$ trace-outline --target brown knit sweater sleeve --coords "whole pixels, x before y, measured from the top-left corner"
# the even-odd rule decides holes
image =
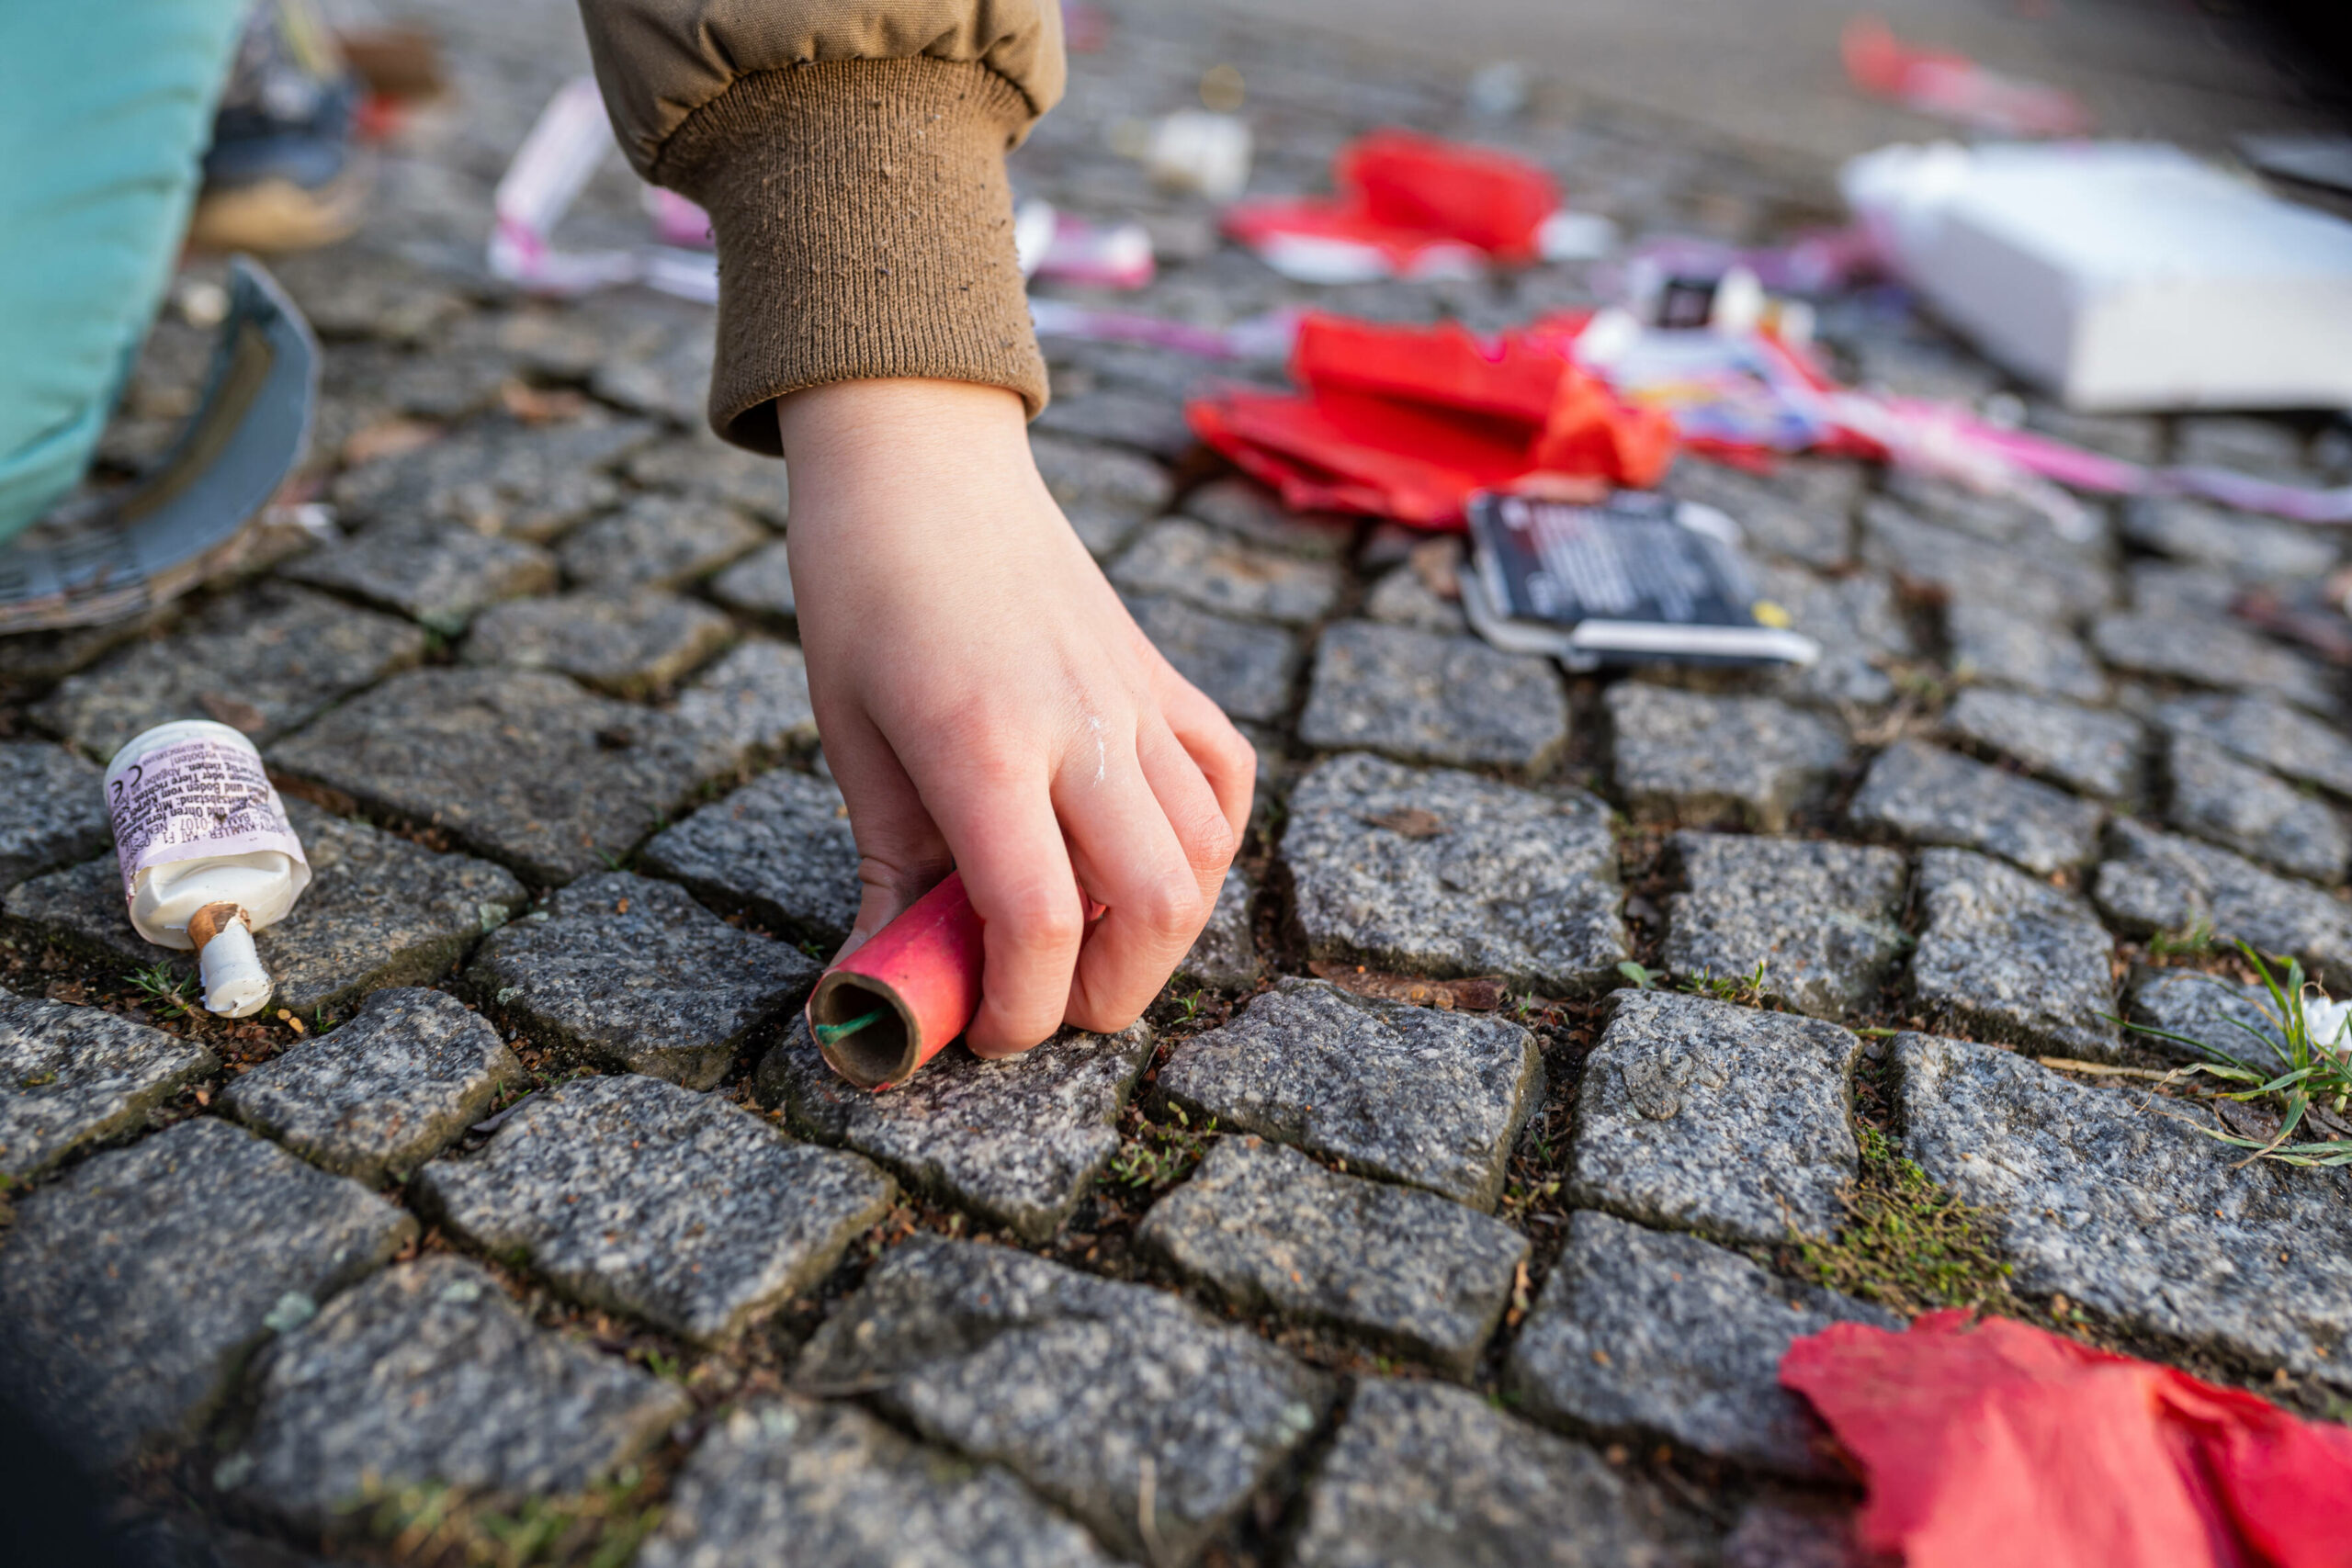
[[[720,274],[717,354],[708,407],[713,429],[741,446],[778,451],[773,400],[800,388],[855,378],[928,378],[1000,385],[1019,393],[1034,415],[1047,395],[1016,262],[1004,154],[1060,93],[1063,67],[1057,3],[1039,0],[581,0],[600,82],[624,146],[641,174],[699,202],[711,213]]]

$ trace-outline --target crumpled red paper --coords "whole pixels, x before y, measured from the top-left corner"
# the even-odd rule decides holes
[[[1947,1310],[1920,1316],[1905,1334],[1845,1323],[1794,1343],[1781,1362],[1780,1382],[1808,1399],[1859,1464],[1870,1489],[1857,1529],[1866,1549],[1897,1554],[1907,1568],[2352,1568],[2352,1429],[2302,1421],[2255,1395],[2081,1344],[2015,1321]]]
[[[1344,147],[1334,161],[1335,196],[1329,197],[1264,197],[1235,203],[1223,220],[1227,231],[1281,266],[1303,247],[1317,247],[1326,266],[1351,254],[1350,276],[1417,277],[1473,275],[1489,265],[1521,266],[1540,260],[1543,226],[1562,206],[1557,187],[1541,168],[1510,154],[1394,130],[1371,132]]]
[[[1673,423],[1667,412],[1631,407],[1573,361],[1573,332],[1544,323],[1489,341],[1451,323],[1431,327],[1395,327],[1315,314],[1300,322],[1290,367],[1299,395],[1231,390],[1193,400],[1186,412],[1196,434],[1244,469],[1277,489],[1294,509],[1358,512],[1430,528],[1460,528],[1468,496],[1484,488],[1558,492],[1575,483],[1648,489],[1663,477],[1676,452]]]

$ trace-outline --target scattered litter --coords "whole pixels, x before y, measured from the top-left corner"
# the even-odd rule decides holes
[[[954,873],[821,976],[805,1009],[807,1021],[823,1058],[842,1077],[861,1088],[878,1090],[902,1082],[967,1027],[978,1007],[983,953],[982,928],[957,874]]]
[[[1197,326],[1138,313],[1105,310],[1065,301],[1033,298],[1029,302],[1035,329],[1041,337],[1067,337],[1098,342],[1135,344],[1214,360],[1279,362],[1288,355],[1295,342],[1301,312],[1278,310],[1221,328]]]
[[[715,243],[709,216],[699,205],[666,187],[648,185],[643,187],[643,204],[658,240],[664,244],[690,249],[712,249]]]
[[[2352,523],[2352,486],[2317,490],[2215,468],[2152,468],[2000,423],[1962,404],[1890,397],[1838,384],[1805,342],[1782,335],[1804,323],[1771,308],[1720,311],[1711,296],[1704,314],[1724,321],[1701,329],[1651,326],[1625,309],[1556,314],[1488,339],[1450,323],[1429,328],[1379,326],[1329,314],[1267,315],[1223,330],[1033,300],[1039,333],[1143,344],[1216,359],[1268,361],[1288,349],[1298,394],[1232,389],[1193,400],[1187,419],[1205,442],[1278,491],[1292,509],[1353,511],[1425,527],[1457,528],[1473,491],[1561,493],[1560,480],[1594,477],[1625,488],[1646,489],[1667,469],[1676,444],[1726,462],[1765,470],[1778,456],[1801,453],[1884,461],[2034,509],[2065,539],[2091,538],[2098,519],[2074,494],[2185,494],[2311,524]]]
[[[1452,322],[1426,328],[1381,326],[1329,315],[1309,315],[1300,321],[1290,367],[1299,395],[1229,389],[1191,402],[1187,417],[1201,438],[1279,491],[1293,509],[1365,513],[1423,527],[1461,529],[1468,498],[1480,490],[1576,493],[1588,500],[1611,485],[1647,488],[1665,473],[1676,449],[1672,421],[1663,411],[1631,408],[1575,361],[1573,334],[1538,329],[1484,341]]]
[[[634,282],[698,302],[714,303],[718,296],[716,256],[678,243],[650,243],[628,249],[567,252],[554,247],[552,233],[598,165],[616,151],[614,136],[601,95],[592,76],[569,81],[550,100],[516,152],[494,193],[495,222],[487,251],[491,273],[537,293],[568,298]],[[692,231],[693,220],[675,204],[653,203],[656,231],[678,236]]]
[[[2164,468],[2144,476],[2139,487],[2152,493],[2179,493],[2201,497],[2241,511],[2259,513],[2311,524],[2352,524],[2352,486],[2317,488],[2294,485],[2220,468],[2188,467]]]
[[[1760,321],[1737,330],[1692,330],[1647,326],[1627,311],[1609,309],[1583,320],[1560,318],[1555,328],[1573,334],[1573,354],[1578,364],[1603,378],[1627,401],[1669,413],[1678,433],[1692,448],[1734,460],[1759,460],[1773,454],[1808,451],[1827,455],[1877,457],[1882,447],[1850,429],[1841,417],[1840,389],[1813,358]]]
[[[2005,431],[1959,404],[1874,396],[1840,389],[1832,405],[1840,427],[1849,436],[1876,447],[1895,466],[1953,482],[1982,494],[2004,498],[2040,513],[2062,539],[2086,544],[2098,536],[2099,520],[2090,509],[2030,464],[2016,460],[2022,433]],[[2068,448],[2076,457],[2093,456]]]
[[[1542,324],[1576,334],[1576,357],[1631,404],[1667,410],[1689,449],[1752,468],[1767,464],[1775,454],[1801,452],[1880,460],[2027,505],[2045,516],[2060,536],[2081,541],[2096,535],[2097,518],[2069,492],[2194,495],[2233,507],[2316,524],[2352,522],[2352,486],[2328,490],[2286,484],[2220,468],[2153,468],[2000,423],[1962,404],[1884,396],[1835,383],[1804,344],[1783,339],[1770,320],[1747,333],[1648,329],[1629,311],[1611,309],[1581,320],[1567,315]]]
[[[1597,261],[1614,254],[1621,242],[1621,231],[1615,221],[1600,214],[1562,210],[1546,219],[1538,238],[1542,257],[1546,262]]]
[[[2256,1395],[2081,1344],[2015,1321],[1951,1310],[1925,1314],[1905,1334],[1847,1322],[1794,1342],[1781,1361],[1780,1382],[1807,1398],[1859,1464],[1871,1494],[1856,1525],[1862,1546],[1925,1568],[2227,1568],[2257,1562],[2274,1568],[2345,1568],[2352,1551],[2343,1528],[2345,1499],[2352,1496],[2352,1429],[2300,1420]]]
[[[1684,236],[1661,236],[1642,241],[1629,249],[1616,271],[1596,281],[1633,304],[1645,276],[1717,279],[1736,268],[1747,269],[1770,293],[1818,296],[1855,286],[1878,273],[1878,253],[1867,231],[1857,224],[1842,228],[1804,231],[1782,244],[1766,247],[1739,247],[1711,240]]]
[[[2075,96],[2049,85],[1998,74],[1960,53],[1917,49],[1899,42],[1883,19],[1864,15],[1850,21],[1841,36],[1841,53],[1849,80],[1864,91],[1901,103],[1906,107],[1975,130],[2001,135],[2065,137],[2087,134],[2093,123],[2087,111]]]
[[[1692,276],[1632,268],[1631,304],[1646,325],[1682,332],[1703,328],[1724,333],[1745,333],[1761,324],[1769,299],[1758,278],[1747,268],[1736,265],[1718,275]],[[1811,319],[1806,316],[1804,337],[1810,337]]]
[[[1284,276],[1309,283],[1334,284],[1396,278],[1424,280],[1480,277],[1493,268],[1603,254],[1615,239],[1614,227],[1597,216],[1563,213],[1558,190],[1542,168],[1512,155],[1391,129],[1370,133],[1341,149],[1333,164],[1335,196],[1329,197],[1266,197],[1238,204],[1225,214],[1224,228]]]
[[[208,1010],[232,1017],[250,1017],[266,1005],[273,985],[255,951],[252,934],[285,918],[311,880],[311,868],[253,742],[231,726],[208,720],[181,720],[151,728],[122,746],[107,768],[104,784],[131,923],[145,941],[198,953]]]
[[[1138,221],[1102,226],[1058,210],[1039,198],[1023,202],[1015,216],[1016,250],[1022,272],[1035,280],[1124,289],[1141,288],[1152,281],[1156,270],[1150,232]]]
[[[1247,186],[1253,155],[1253,141],[1248,123],[1232,114],[1205,109],[1174,111],[1144,130],[1138,154],[1157,183],[1173,189],[1196,192],[1216,203],[1237,198]]]
[[[1889,266],[1992,356],[2081,412],[2352,406],[2352,222],[2278,199],[2169,145],[2114,142],[2068,146],[1892,146],[1851,161],[1840,174],[1841,189]]]
[[[1622,492],[1604,502],[1581,505],[1491,493],[1473,498],[1468,513],[1475,563],[1459,580],[1464,608],[1474,628],[1499,649],[1554,656],[1574,671],[1611,665],[1669,662],[1740,666],[1811,664],[1819,657],[1820,645],[1791,629],[1788,611],[1759,597],[1742,555],[1737,524],[1714,508],[1643,492]]]

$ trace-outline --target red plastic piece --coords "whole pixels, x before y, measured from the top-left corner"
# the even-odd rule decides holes
[[[1866,1549],[1897,1554],[1909,1568],[2352,1568],[2352,1429],[2301,1421],[2255,1395],[2085,1345],[2014,1321],[1949,1311],[1925,1314],[1902,1334],[1846,1323],[1794,1343],[1781,1362],[1780,1382],[1806,1397],[1855,1459],[1871,1489],[1857,1529]]]
[[[819,979],[805,1013],[824,1060],[842,1077],[861,1088],[877,1089],[900,1083],[967,1027],[980,1002],[984,929],[967,895],[960,874],[953,873]],[[817,1029],[850,1021],[879,1008],[883,1018],[829,1044]]]
[[[1564,477],[1647,489],[1663,477],[1675,454],[1675,434],[1669,413],[1628,406],[1570,357],[1573,331],[1554,322],[1486,341],[1453,324],[1399,328],[1317,314],[1299,324],[1291,369],[1305,396],[1236,390],[1193,401],[1186,411],[1193,431],[1247,471],[1277,489],[1291,508],[1364,513],[1432,529],[1460,529],[1467,499],[1478,490],[1554,490]]]

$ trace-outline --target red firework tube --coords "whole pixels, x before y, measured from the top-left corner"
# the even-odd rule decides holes
[[[984,929],[967,895],[959,874],[951,874],[858,949],[822,976],[807,1006],[806,1016],[823,1059],[842,1077],[861,1089],[878,1089],[902,1082],[967,1027],[980,1001]],[[878,1011],[871,1023],[836,1034],[840,1027]]]

